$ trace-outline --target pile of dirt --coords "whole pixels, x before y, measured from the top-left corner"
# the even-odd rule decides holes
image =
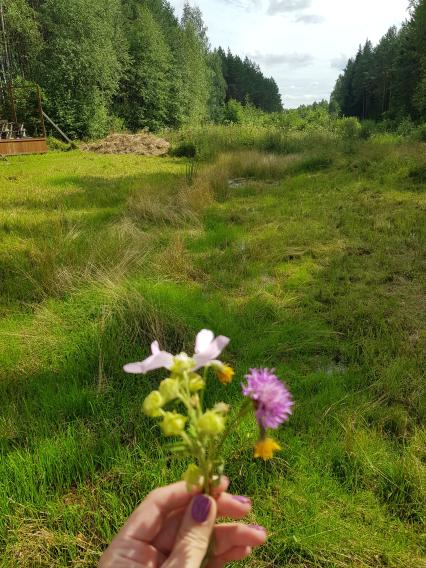
[[[132,154],[148,156],[159,156],[167,154],[170,148],[170,143],[165,140],[147,132],[143,132],[138,134],[118,133],[112,134],[101,140],[83,145],[81,148],[85,151],[89,151],[104,154]]]

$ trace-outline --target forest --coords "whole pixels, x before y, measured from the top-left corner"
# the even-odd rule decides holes
[[[231,107],[229,112],[226,103],[231,99],[244,104],[250,103],[266,111],[279,111],[282,107],[280,94],[274,79],[265,77],[256,63],[220,49],[211,48],[200,10],[186,3],[180,22],[166,0],[29,0],[9,0],[4,6],[5,41],[0,59],[3,82],[12,79],[18,84],[22,81],[33,81],[41,86],[46,110],[72,138],[98,138],[110,131],[125,128],[134,131],[145,128],[152,130],[200,124],[204,122],[221,122],[234,115]]]
[[[359,49],[355,57],[349,59],[346,68],[337,81],[330,103],[331,109],[346,116],[354,116],[362,120],[387,121],[385,120],[400,122],[404,119],[417,122],[426,121],[426,2],[422,0],[411,0],[409,17],[399,30],[392,26],[375,47],[368,39]]]

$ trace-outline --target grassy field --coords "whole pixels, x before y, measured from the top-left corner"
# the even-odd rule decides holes
[[[426,567],[422,553],[425,503],[425,470],[426,452],[424,380],[426,338],[424,285],[426,145],[368,141],[340,149],[336,143],[316,145],[299,141],[286,152],[281,144],[278,155],[252,149],[236,150],[200,164],[194,176],[188,174],[185,159],[67,153],[15,158],[0,163],[0,400],[0,565],[5,568],[95,566],[100,553],[141,498],[153,487],[179,478],[185,466],[168,459],[156,425],[141,414],[141,402],[159,377],[126,376],[122,364],[143,358],[153,337],[170,350],[190,349],[195,332],[205,326],[233,338],[226,357],[242,376],[250,366],[273,366],[289,385],[296,399],[295,415],[278,436],[285,450],[270,464],[252,460],[251,440],[256,428],[249,420],[225,448],[232,492],[253,496],[253,520],[269,528],[270,542],[243,565],[254,567]],[[231,403],[241,396],[238,379],[228,388],[220,386],[214,396]]]

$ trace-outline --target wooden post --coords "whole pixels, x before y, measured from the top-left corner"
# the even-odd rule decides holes
[[[44,118],[57,130],[66,141],[70,144],[72,148],[77,148],[76,144],[72,141],[69,138],[60,128],[43,110],[43,114]]]
[[[16,108],[14,98],[14,94],[12,82],[8,82],[8,90],[10,101],[12,113],[13,122],[17,124],[17,119]]]
[[[37,85],[37,93],[38,107],[41,124],[42,129],[43,137],[46,138],[46,130],[44,118],[44,114],[42,108],[41,93],[39,85]]]

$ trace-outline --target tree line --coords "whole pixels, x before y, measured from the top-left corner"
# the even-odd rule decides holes
[[[369,119],[378,121],[388,119],[399,122],[405,118],[417,122],[426,121],[426,0],[411,0],[409,7],[409,17],[399,30],[392,26],[375,47],[368,39],[364,45],[360,47],[355,57],[349,60],[345,69],[338,79],[331,97],[330,106],[331,110],[340,112],[344,115],[357,117],[362,120]]]
[[[227,118],[227,102],[235,100],[269,112],[282,109],[281,98],[274,79],[265,77],[258,66],[247,58],[243,60],[229,51],[211,49],[200,9],[186,3],[180,21],[167,0],[8,0],[3,5],[4,27],[0,40],[0,78],[4,84],[7,80],[36,82],[41,86],[46,110],[69,135],[76,137],[96,137],[104,135],[109,129],[124,127],[134,131],[144,128],[152,130],[200,124],[204,122],[221,122]]]

